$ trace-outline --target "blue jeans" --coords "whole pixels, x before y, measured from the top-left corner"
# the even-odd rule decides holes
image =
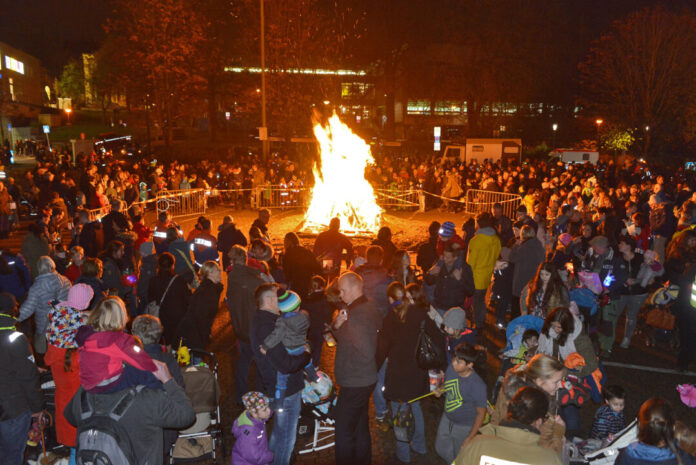
[[[237,365],[235,373],[235,399],[237,404],[241,405],[241,399],[244,394],[249,391],[248,382],[249,373],[253,359],[253,353],[250,344],[237,340],[238,352],[238,356]]]
[[[410,444],[402,441],[396,441],[396,455],[399,460],[406,463],[410,462],[410,450],[411,448],[419,454],[426,454],[427,452],[424,429],[424,419],[419,400],[410,404],[414,419],[415,427],[415,432]],[[399,407],[399,402],[391,401],[392,417],[396,418]]]
[[[386,359],[380,369],[378,373],[378,379],[374,389],[373,400],[375,408],[375,414],[377,418],[386,416],[388,409],[387,401],[384,397],[383,391],[385,383],[385,378],[386,370],[388,359]]]
[[[31,424],[31,412],[27,411],[12,419],[0,422],[0,456],[3,458],[2,465],[23,465],[23,458],[29,431]]]
[[[288,465],[295,445],[297,426],[300,414],[302,399],[302,392],[301,390],[296,393],[285,397],[282,402],[277,405],[274,411],[275,417],[272,431],[269,443],[269,450],[274,453],[274,458],[271,465]]]

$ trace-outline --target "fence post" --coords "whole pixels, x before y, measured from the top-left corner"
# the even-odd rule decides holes
[[[422,213],[425,212],[426,207],[426,203],[425,194],[424,194],[422,189],[418,189],[418,197],[419,209],[418,211]]]

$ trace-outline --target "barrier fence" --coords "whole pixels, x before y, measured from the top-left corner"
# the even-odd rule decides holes
[[[483,190],[469,189],[466,194],[466,198],[465,209],[467,213],[474,215],[483,212],[491,212],[493,206],[496,202],[501,204],[504,216],[515,219],[516,211],[522,200],[521,196],[515,194]]]
[[[205,214],[207,206],[207,196],[208,192],[204,189],[189,189],[187,190],[171,190],[158,192],[156,198],[156,210],[158,215],[162,212],[168,212],[173,217],[181,217]]]
[[[209,201],[211,205],[222,204],[239,208],[255,208],[284,209],[307,208],[311,200],[311,189],[304,187],[289,187],[282,185],[264,185],[249,189],[198,189],[159,191],[155,198],[132,204],[146,208],[151,203],[155,204],[157,214],[168,211],[172,217],[181,217],[205,214]],[[500,203],[503,208],[503,215],[513,219],[522,198],[516,194],[472,189],[468,190],[464,198],[454,199],[415,189],[388,189],[376,188],[375,193],[377,204],[388,210],[409,209],[415,208],[423,212],[426,208],[426,196],[441,199],[446,206],[451,202],[463,206],[466,213],[474,215],[484,211],[490,211],[495,203]],[[110,211],[109,206],[100,209],[88,210],[91,222],[97,220]]]

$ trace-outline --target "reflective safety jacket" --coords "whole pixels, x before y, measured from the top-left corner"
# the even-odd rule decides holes
[[[189,243],[193,254],[196,265],[201,266],[207,261],[211,260],[214,261],[219,262],[219,252],[217,246],[217,239],[207,231],[202,231]]]

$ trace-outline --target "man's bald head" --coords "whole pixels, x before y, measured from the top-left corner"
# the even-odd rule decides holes
[[[358,298],[363,295],[363,280],[358,274],[349,271],[341,275],[338,281],[338,287],[341,299],[347,304],[349,305]]]

